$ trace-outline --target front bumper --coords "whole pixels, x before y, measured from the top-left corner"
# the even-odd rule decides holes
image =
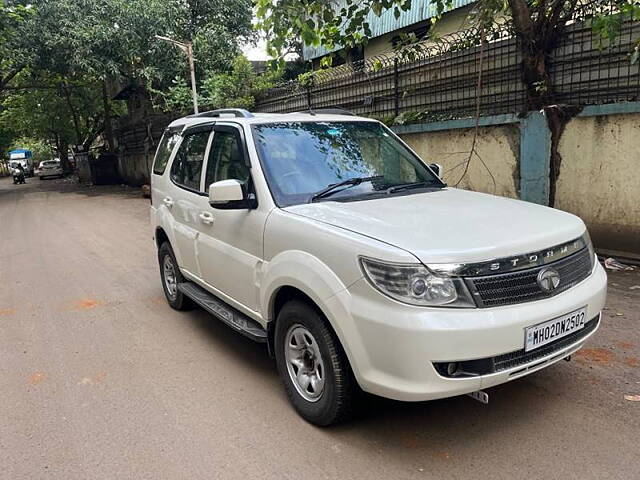
[[[542,357],[498,372],[469,378],[446,378],[435,371],[434,362],[456,362],[497,356],[521,350],[524,343],[524,329],[586,306],[586,319],[598,317],[605,303],[606,291],[606,275],[601,265],[597,264],[589,277],[574,287],[556,296],[532,302],[500,307],[480,309],[457,309],[414,307],[387,298],[371,287],[365,279],[361,279],[329,300],[332,322],[344,346],[359,384],[365,391],[397,400],[418,401],[448,397],[468,393],[503,383],[545,367],[578,350],[597,328],[573,343],[565,344]]]

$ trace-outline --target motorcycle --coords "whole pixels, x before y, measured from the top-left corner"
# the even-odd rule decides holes
[[[24,184],[26,183],[24,171],[18,169],[14,169],[12,173],[13,177],[13,181],[14,185],[20,184]]]

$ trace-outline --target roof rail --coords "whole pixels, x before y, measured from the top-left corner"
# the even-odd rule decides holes
[[[220,117],[223,115],[233,115],[234,117],[249,118],[255,117],[252,113],[244,109],[238,108],[231,108],[227,109],[218,109],[214,110],[191,115],[188,116],[192,118],[215,117]]]
[[[307,113],[312,115],[319,114],[326,114],[341,115],[356,116],[353,112],[340,107],[327,107],[329,108],[309,109],[304,111],[294,112],[295,113]]]

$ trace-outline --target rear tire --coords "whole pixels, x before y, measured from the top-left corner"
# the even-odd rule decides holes
[[[275,330],[275,353],[277,368],[290,401],[297,412],[307,421],[318,426],[326,426],[346,421],[351,417],[357,388],[348,360],[337,338],[322,315],[306,303],[296,300],[292,300],[284,305],[278,315]]]
[[[160,274],[164,293],[168,303],[173,309],[181,311],[192,309],[194,305],[192,301],[178,289],[178,284],[186,281],[181,273],[173,251],[171,246],[168,242],[164,242],[158,251],[158,258],[160,269]]]

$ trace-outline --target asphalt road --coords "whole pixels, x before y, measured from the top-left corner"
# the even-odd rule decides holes
[[[640,479],[640,402],[625,401],[624,395],[640,394],[640,287],[639,272],[610,274],[610,296],[602,328],[579,355],[530,376],[490,390],[490,404],[485,406],[466,397],[410,405],[366,396],[355,421],[331,429],[318,429],[302,421],[290,407],[265,348],[241,337],[200,310],[181,314],[170,309],[163,298],[148,219],[148,203],[137,191],[120,187],[80,187],[70,181],[29,179],[26,186],[15,186],[6,178],[0,179],[0,478],[9,480],[34,479],[473,479]]]

